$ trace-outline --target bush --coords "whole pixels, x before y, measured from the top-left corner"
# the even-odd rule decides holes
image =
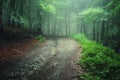
[[[46,40],[44,36],[40,35],[36,38],[40,41],[38,42],[44,42]]]
[[[106,47],[101,44],[94,41],[91,41],[85,37],[85,36],[81,34],[79,34],[72,36],[72,37],[79,42],[83,50],[82,52],[82,56],[79,62],[80,66],[81,64],[83,68],[86,69],[86,73],[82,75],[81,74],[80,79],[85,80],[119,80],[120,78],[120,64],[119,60],[120,62],[120,57],[119,55],[115,53],[115,51],[110,48]],[[90,73],[90,75],[88,74],[87,73]]]

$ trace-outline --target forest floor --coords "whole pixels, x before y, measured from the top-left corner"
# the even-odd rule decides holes
[[[38,42],[36,39],[29,39],[18,41],[8,41],[10,42],[2,41],[1,39],[0,44],[0,80],[78,80],[77,78],[78,74],[81,74],[82,72],[82,68],[78,65],[77,64],[78,61],[80,56],[81,49],[78,43],[74,40],[69,38],[61,37],[50,37],[43,43]]]

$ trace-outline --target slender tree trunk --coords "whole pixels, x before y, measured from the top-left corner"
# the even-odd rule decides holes
[[[82,34],[83,32],[83,27],[85,26],[81,25],[81,30],[80,28],[81,32]]]
[[[71,22],[70,16],[72,15],[68,14],[68,30],[69,34],[68,32],[69,36],[70,34]]]
[[[95,22],[94,20],[93,27],[93,40],[95,40]]]
[[[99,25],[97,29],[96,28],[97,34],[96,33],[97,37],[96,35],[96,41],[99,42],[100,30],[100,26],[101,28],[99,21],[97,21],[98,26]]]
[[[101,30],[101,38],[102,42],[103,42],[105,30],[104,26],[105,22],[103,19],[102,23],[101,27],[102,25]]]
[[[48,35],[50,34],[50,16],[48,14],[48,23],[47,23]]]
[[[3,5],[3,0],[1,0],[0,3],[0,32],[3,33],[4,31],[3,32],[2,21],[2,5],[3,7],[2,3]]]
[[[66,15],[66,20],[65,18],[66,22],[65,20],[66,24],[65,22],[66,26],[66,37],[68,34],[68,16],[67,11],[65,17]]]
[[[0,9],[1,10],[0,13],[0,27],[2,27],[2,9]]]
[[[2,23],[2,13],[0,11],[0,32],[3,32]]]
[[[54,27],[53,30],[54,28],[53,33],[54,34],[56,35],[56,30],[55,32],[56,28],[57,24],[56,26],[57,20],[55,19],[54,23]]]

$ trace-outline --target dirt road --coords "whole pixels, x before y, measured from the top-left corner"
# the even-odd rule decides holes
[[[46,42],[42,43],[40,43],[35,46],[27,53],[23,56],[15,58],[12,58],[8,60],[0,62],[0,80],[77,80],[77,76],[78,72],[77,72],[78,67],[77,63],[81,49],[79,48],[79,44],[75,41],[73,39],[67,38],[55,37],[57,38],[49,38]],[[79,68],[80,70],[80,67]]]

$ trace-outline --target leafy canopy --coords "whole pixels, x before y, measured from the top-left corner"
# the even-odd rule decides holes
[[[49,3],[41,1],[39,5],[45,12],[55,14],[56,13],[56,9],[54,5],[51,3]]]
[[[86,21],[88,23],[95,22],[93,21],[100,20],[107,20],[107,16],[110,14],[103,9],[101,8],[89,8],[89,9],[82,11],[84,12],[79,13],[79,18],[84,19],[84,21]]]

